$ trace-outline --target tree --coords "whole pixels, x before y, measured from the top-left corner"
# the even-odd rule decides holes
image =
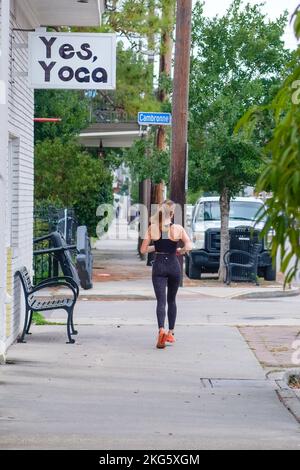
[[[116,0],[115,5],[115,9],[108,13],[108,23],[114,31],[120,33],[128,39],[132,46],[138,45],[138,40],[142,37],[146,38],[150,34],[154,34],[158,33],[161,25],[159,16],[156,9],[160,7],[164,0],[159,1],[155,0]]]
[[[35,204],[47,203],[65,207],[73,207],[80,224],[87,225],[90,235],[94,234],[98,221],[96,217],[97,207],[102,203],[112,202],[112,178],[109,170],[96,158],[87,152],[83,151],[77,143],[77,136],[82,129],[87,126],[89,115],[89,101],[84,92],[72,90],[37,90],[35,94],[35,115],[41,117],[58,117],[63,120],[58,123],[35,123]]]
[[[112,91],[98,91],[92,103],[95,108],[105,110],[116,111],[129,117],[136,119],[137,112],[142,108],[151,111],[159,111],[160,107],[153,88],[153,64],[146,59],[157,52],[155,45],[150,56],[148,54],[146,41],[148,36],[154,37],[158,34],[160,26],[160,19],[156,10],[159,3],[155,0],[114,0],[112,8],[107,10],[103,16],[103,22],[101,26],[92,28],[80,27],[73,27],[71,31],[80,32],[118,32],[117,53],[117,71],[116,78],[117,82],[116,89]]]
[[[120,117],[124,116],[129,120],[136,120],[137,114],[141,109],[145,109],[149,111],[160,111],[160,104],[157,99],[153,87],[153,76],[152,69],[141,54],[129,48],[126,49],[123,42],[119,41],[117,45],[117,77],[116,90],[112,91],[98,91],[96,95],[90,102],[94,110],[98,109],[112,111],[116,111]]]
[[[165,0],[161,2],[162,20],[161,33],[159,79],[158,98],[164,111],[171,112],[170,94],[172,90],[172,83],[171,79],[172,65],[173,41],[173,34],[175,23],[175,0]],[[158,150],[166,151],[168,147],[168,131],[165,126],[159,126],[157,132],[156,143]],[[159,184],[152,184],[152,191],[151,202],[157,204],[162,203],[165,187],[163,179]]]
[[[73,90],[35,90],[35,117],[61,118],[63,120],[58,123],[35,123],[35,142],[43,141],[48,138],[53,139],[58,137],[64,140],[68,140],[77,134],[87,126],[89,117],[89,101],[84,92]]]
[[[153,102],[152,106],[147,103],[144,96],[139,101],[139,110],[143,109],[149,111],[170,110],[169,96],[171,89],[171,77],[173,38],[173,34],[175,19],[175,0],[126,0],[123,2],[115,2],[121,6],[120,9],[110,14],[108,22],[112,25],[112,28],[127,38],[131,45],[133,50],[139,51],[140,55],[144,54],[148,56],[148,68],[151,78],[151,86]],[[164,182],[162,181],[157,184],[148,180],[144,180],[140,186],[141,197],[145,198],[144,202],[148,207],[150,202],[155,203],[162,202],[162,198],[164,193]],[[157,134],[156,139],[153,145],[163,152],[167,151],[168,137],[168,132],[164,126],[157,127]],[[159,54],[160,58],[159,77],[159,83],[155,95],[153,82],[154,76],[154,54]],[[125,89],[127,94],[128,83],[125,83]],[[152,149],[155,154],[156,150]]]
[[[96,212],[98,206],[102,203],[112,203],[112,178],[111,174],[104,165],[103,162],[90,156],[87,152],[85,152],[73,141],[64,142],[59,137],[53,140],[47,139],[36,144],[35,149],[35,200],[64,207],[74,207],[79,223],[88,227],[90,235],[95,235],[95,231],[97,223]]]
[[[220,195],[221,223],[221,251],[219,276],[222,281],[224,277],[223,255],[229,249],[229,231],[228,227],[230,204],[230,198],[238,193],[245,186],[254,184],[261,170],[262,164],[262,146],[270,130],[270,119],[264,115],[264,123],[250,136],[234,134],[235,125],[251,105],[269,103],[278,88],[284,73],[286,63],[291,57],[290,51],[286,50],[282,39],[287,21],[286,13],[274,21],[268,20],[262,11],[262,5],[244,5],[243,0],[234,0],[224,16],[211,19],[204,17],[202,3],[197,3],[194,10],[192,37],[193,51],[191,70],[190,103],[190,169],[189,173],[190,189],[194,192],[200,189],[216,192]]]
[[[58,124],[36,124],[36,142],[42,143],[37,148],[37,152],[45,157],[47,152],[51,155],[56,151],[62,156],[61,148],[57,139],[66,144],[66,149],[70,154],[70,148],[74,143],[75,136],[87,125],[91,106],[99,109],[117,112],[132,119],[142,108],[148,111],[160,111],[161,107],[153,85],[153,65],[154,55],[160,52],[158,37],[162,31],[168,31],[168,26],[166,20],[162,20],[160,12],[164,7],[166,3],[171,4],[174,0],[161,1],[157,0],[127,0],[114,2],[115,9],[106,13],[103,25],[99,28],[72,28],[72,31],[117,32],[122,39],[117,46],[117,87],[115,91],[98,91],[94,99],[88,99],[84,92],[48,90],[50,91],[36,91],[36,106],[35,115],[43,117],[62,117],[62,122]],[[156,175],[166,174],[159,169],[165,166],[166,152],[162,151],[160,155],[160,166],[153,162],[147,161],[145,168],[139,174],[151,174],[156,182]],[[83,212],[79,206],[72,188],[61,188],[65,190],[57,199],[65,201],[69,201],[67,205],[74,205],[82,221]],[[132,163],[131,168],[136,168],[134,161],[134,154],[139,155],[141,162],[146,161],[138,146],[133,148],[133,153],[126,153],[125,160]],[[37,185],[36,198],[44,197],[48,194],[47,187],[37,175],[36,183]],[[61,169],[53,167],[53,180],[60,174]],[[102,198],[109,196],[105,181],[103,182],[105,190]],[[160,90],[166,83],[166,79],[160,82]],[[76,176],[70,167],[70,175]],[[46,166],[45,170],[51,173],[51,169]],[[51,180],[50,175],[46,179],[48,184]],[[152,148],[147,148],[147,152],[152,153]],[[62,167],[67,167],[68,163],[64,162]],[[150,139],[154,148],[154,139]],[[95,200],[91,195],[91,203]],[[40,160],[37,164],[43,165]],[[93,187],[93,178],[90,183]],[[85,199],[87,192],[81,200]],[[81,152],[78,147],[76,152]],[[154,156],[159,155],[154,151]]]
[[[272,241],[272,253],[275,260],[279,249],[281,257],[281,269],[286,275],[286,283],[291,282],[299,268],[300,260],[300,134],[300,98],[300,50],[299,45],[293,61],[287,65],[288,76],[273,100],[267,107],[259,107],[251,108],[241,120],[235,131],[239,131],[243,127],[252,130],[254,122],[260,121],[261,114],[266,111],[271,112],[275,120],[275,128],[264,149],[265,168],[260,177],[257,186],[257,190],[271,192],[272,196],[266,200],[266,213],[261,215],[268,218],[265,228],[265,233],[274,228],[274,235]],[[300,40],[300,5],[294,13],[294,28],[297,39]]]
[[[112,151],[107,155],[106,160],[111,169],[117,169],[124,163],[130,170],[134,183],[149,179],[155,184],[159,184],[160,180],[168,180],[169,176],[169,152],[166,150],[160,150],[153,145],[155,138],[155,131],[152,131],[149,139],[142,139],[135,141],[131,148],[127,149],[121,149],[118,151]],[[144,157],[148,154],[149,158]]]

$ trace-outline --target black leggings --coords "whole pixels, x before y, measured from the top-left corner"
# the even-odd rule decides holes
[[[157,300],[157,309],[156,309],[158,324],[158,328],[164,328],[165,324],[166,310],[166,302],[168,302],[168,315],[169,329],[173,330],[175,326],[177,312],[176,299],[176,295],[180,284],[181,276],[181,268],[176,254],[166,255],[156,253],[152,271],[152,280],[155,293]]]

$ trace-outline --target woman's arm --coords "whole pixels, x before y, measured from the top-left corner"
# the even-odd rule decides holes
[[[142,244],[140,250],[141,254],[144,254],[151,253],[155,251],[155,247],[154,246],[150,246],[151,240],[150,231],[149,227],[146,233]]]
[[[193,245],[191,240],[184,228],[182,228],[182,232],[181,239],[184,244],[185,245],[181,248],[178,248],[177,250],[177,254],[182,255],[192,250],[192,247]]]

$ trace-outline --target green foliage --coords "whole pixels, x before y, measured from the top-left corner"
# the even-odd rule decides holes
[[[105,109],[127,113],[128,117],[136,119],[138,112],[142,110],[153,111],[160,111],[160,105],[153,90],[153,73],[152,66],[147,63],[142,55],[135,52],[131,49],[126,49],[121,41],[117,44],[117,83],[116,90],[98,93],[92,101],[93,108]]]
[[[109,25],[111,29],[123,35],[130,41],[132,46],[137,46],[139,38],[145,38],[156,37],[167,32],[173,31],[175,19],[175,0],[116,0],[116,9],[106,14],[104,18],[107,26]],[[155,44],[159,43],[154,39]]]
[[[103,17],[103,24],[97,28],[72,28],[73,31],[117,32],[119,38],[117,46],[117,88],[112,92],[100,92],[94,101],[95,104],[99,103],[100,107],[124,111],[131,117],[141,110],[152,111],[160,111],[160,104],[153,87],[154,71],[153,61],[149,56],[151,51],[155,56],[164,51],[160,36],[173,31],[175,22],[175,0],[115,0],[114,9],[105,13]],[[166,87],[170,92],[171,82],[165,77],[161,77],[159,88]]]
[[[53,140],[47,139],[42,142],[37,142],[35,150],[35,199],[38,201],[46,201],[50,204],[59,205],[66,207],[74,207],[80,223],[88,226],[89,232],[91,236],[95,233],[95,229],[98,221],[96,215],[96,210],[99,204],[106,202],[112,202],[112,178],[110,173],[105,167],[103,162],[91,157],[88,153],[83,151],[74,141],[63,142],[61,139],[57,138]]]
[[[90,237],[94,234],[97,223],[96,211],[98,204],[112,202],[112,177],[102,162],[82,150],[76,142],[76,137],[82,129],[88,125],[89,111],[89,101],[84,92],[71,90],[36,90],[35,95],[35,115],[39,117],[58,117],[63,120],[59,123],[35,123],[35,205],[44,204],[52,204],[58,207],[73,207],[80,224],[87,225]]]
[[[156,14],[155,9],[159,3],[154,0],[124,0],[116,3],[121,7],[109,14],[108,21],[114,31],[128,35],[133,32],[143,36],[158,33],[161,26],[159,15]]]
[[[260,154],[256,145],[252,142],[241,139],[237,136],[228,135],[227,131],[222,125],[222,120],[218,123],[215,123],[215,129],[209,133],[209,141],[201,148],[201,152],[195,152],[190,163],[190,174],[189,176],[190,186],[196,189],[202,188],[206,191],[215,191],[221,194],[224,188],[228,188],[230,197],[236,195],[247,185],[254,185],[260,172],[261,164]]]
[[[149,178],[155,184],[168,180],[169,176],[170,156],[168,151],[158,150],[153,144],[153,135],[146,139],[142,139],[135,141],[132,147],[128,149],[125,149],[121,152],[112,151],[107,157],[107,161],[112,169],[116,169],[123,163],[129,168],[135,181],[142,181]]]
[[[200,190],[193,192],[189,191],[187,195],[187,204],[190,204],[195,205],[199,198],[203,196],[203,192],[200,188]]]
[[[41,313],[37,312],[33,312],[32,320],[35,325],[39,326],[43,326],[48,324],[48,323],[45,318]]]
[[[221,192],[226,186],[232,195],[237,193],[244,185],[253,184],[260,170],[260,146],[270,131],[270,124],[266,115],[261,127],[254,137],[238,136],[234,135],[235,125],[251,104],[259,104],[268,103],[278,88],[286,63],[290,58],[290,53],[284,47],[282,39],[287,19],[285,14],[275,21],[267,20],[261,9],[261,5],[243,5],[242,0],[234,0],[224,17],[205,18],[203,14],[203,4],[198,2],[195,7],[192,33],[193,53],[191,72],[190,103],[190,140],[191,144],[190,161],[190,179],[191,189],[195,191],[200,187],[206,190]]]
[[[159,78],[158,91],[162,90],[168,95],[172,94],[173,88],[173,82],[170,76],[162,71]],[[165,107],[163,111],[164,112],[171,112],[171,105],[172,104],[167,101],[163,104]]]
[[[89,112],[89,102],[82,91],[68,90],[35,90],[35,117],[62,118],[62,121],[58,123],[35,123],[35,142],[42,141],[48,138],[53,139],[58,137],[64,140],[68,140],[77,134],[88,124]]]
[[[258,181],[257,190],[261,191],[265,190],[272,193],[272,197],[267,200],[266,214],[268,221],[265,232],[273,228],[275,232],[272,244],[272,253],[275,260],[279,249],[281,256],[281,269],[286,275],[286,283],[291,281],[299,268],[300,256],[300,240],[299,236],[300,222],[300,109],[299,91],[300,81],[300,48],[298,47],[293,62],[287,65],[290,73],[268,108],[275,118],[275,128],[269,141],[264,149],[266,166]],[[251,108],[240,122],[238,128],[247,126],[251,130],[255,121],[266,108]],[[294,26],[296,37],[300,38],[300,13],[299,8],[295,14]]]
[[[268,104],[278,89],[284,74],[287,61],[291,59],[291,53],[284,48],[283,37],[287,20],[287,13],[274,21],[268,20],[262,11],[262,4],[252,5],[245,3],[241,0],[234,0],[224,16],[218,16],[212,19],[203,17],[203,3],[197,2],[194,11],[192,34],[193,54],[191,65],[190,100],[190,159],[189,177],[190,189],[194,192],[200,189],[211,192],[216,191],[221,197],[221,259],[219,275],[222,280],[224,273],[223,255],[229,247],[229,233],[226,215],[230,204],[230,197],[234,196],[246,185],[254,185],[263,167],[262,152],[263,145],[271,133],[273,121],[267,112],[261,116],[260,126],[254,126],[253,133],[234,133],[236,124],[250,106]]]
[[[163,35],[172,33],[175,21],[175,0],[115,0],[114,5],[116,10],[105,13],[104,22],[99,31],[116,31],[120,39],[117,45],[117,89],[113,91],[98,92],[96,97],[92,101],[93,108],[114,111],[130,120],[135,120],[139,111],[157,112],[162,111],[171,112],[171,105],[168,99],[163,104],[159,99],[159,94],[162,90],[169,96],[172,90],[172,80],[164,73],[160,74],[157,91],[154,85],[154,69],[153,62],[148,55],[151,50],[155,56],[164,52],[164,46]],[[135,189],[137,188],[136,182],[145,175],[152,178],[154,182],[160,182],[161,175],[168,176],[169,158],[168,153],[156,150],[156,143],[154,138],[146,143],[136,143],[130,151],[111,150],[109,156],[106,160],[113,169],[118,168],[123,162],[130,167]],[[75,31],[81,31],[85,28],[76,28]],[[145,158],[146,153],[150,158]]]
[[[153,73],[152,66],[147,63],[142,55],[136,53],[130,49],[125,49],[123,43],[119,41],[117,49],[117,87],[114,93],[114,101],[116,109],[122,109],[127,112],[130,116],[136,116],[138,112],[143,110],[152,111],[160,111],[160,105],[154,94],[153,87]]]
[[[98,28],[71,28],[77,32],[116,32],[130,44],[130,48],[119,40],[117,48],[117,87],[115,91],[99,91],[94,99],[88,99],[84,92],[51,90],[47,91],[41,90],[36,92],[36,104],[35,115],[41,117],[61,117],[63,122],[57,124],[49,123],[37,123],[35,128],[36,152],[35,196],[36,201],[74,207],[81,223],[85,223],[94,232],[96,221],[96,208],[100,202],[112,202],[111,178],[107,169],[99,162],[78,147],[74,142],[74,138],[88,123],[89,105],[110,111],[118,111],[132,117],[142,110],[151,111],[170,110],[170,103],[162,105],[158,100],[153,85],[153,63],[142,51],[152,49],[156,55],[161,50],[160,36],[174,28],[174,16],[160,13],[174,10],[175,0],[131,0],[119,1],[115,0],[116,11],[106,12],[102,26]],[[157,182],[168,175],[169,163],[169,156],[167,152],[160,152],[155,149],[154,138],[145,149],[144,144],[137,144],[129,151],[112,152],[104,164],[115,169],[124,162],[132,169],[134,182],[146,175]],[[171,83],[168,78],[161,76],[159,87],[171,91]],[[145,158],[146,154],[151,157]]]
[[[65,325],[65,323],[53,322],[47,321],[45,317],[39,312],[33,312],[32,321],[34,325],[39,326],[51,325],[58,326]]]

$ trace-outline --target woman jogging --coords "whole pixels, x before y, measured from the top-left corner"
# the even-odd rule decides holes
[[[192,249],[192,243],[183,227],[173,222],[176,204],[170,200],[165,200],[159,207],[158,212],[150,219],[150,224],[141,247],[141,254],[151,253],[155,252],[155,257],[152,272],[152,280],[157,301],[157,309],[156,309],[159,331],[157,344],[157,348],[162,349],[166,347],[166,342],[175,343],[174,332],[177,312],[176,297],[181,278],[181,270],[178,256],[184,254]],[[165,329],[166,303],[168,303],[168,317],[169,329],[167,334]],[[184,248],[178,248],[178,244],[181,240],[184,244]],[[150,246],[151,241],[154,241],[154,246]]]

